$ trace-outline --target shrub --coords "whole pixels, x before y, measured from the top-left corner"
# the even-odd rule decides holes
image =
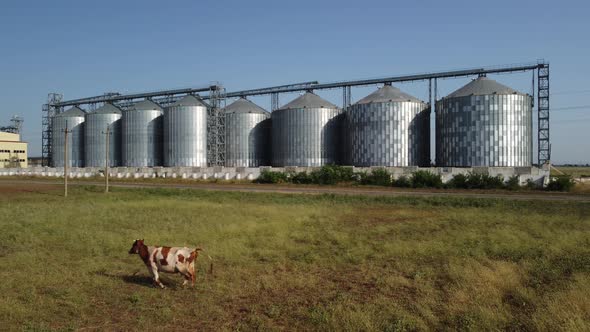
[[[462,174],[458,174],[454,176],[449,183],[449,187],[453,188],[466,189],[499,189],[504,188],[504,179],[500,176],[492,176],[485,174],[469,173],[466,175]]]
[[[482,189],[503,189],[504,187],[504,179],[503,177],[499,175],[494,177],[486,174],[481,175],[482,183]]]
[[[351,167],[346,167],[334,165],[327,165],[320,168],[311,172],[312,182],[317,184],[324,185],[331,185],[342,182],[348,182],[353,181],[354,177],[353,171]]]
[[[326,165],[309,173],[305,172],[293,173],[295,172],[277,172],[269,170],[262,170],[260,177],[254,181],[258,183],[286,183],[290,182],[296,184],[309,184],[332,185],[341,182],[346,182],[355,181],[355,175],[352,168],[348,167],[333,165]]]
[[[351,180],[359,184],[364,184],[363,182],[364,180],[368,175],[366,171],[361,171],[354,173]]]
[[[338,166],[337,165],[337,170],[339,178],[339,182],[349,182],[354,181],[355,178],[353,169],[352,167]]]
[[[258,183],[270,183],[274,184],[279,183],[284,183],[289,182],[289,177],[287,173],[270,171],[271,170],[263,170],[260,175],[255,181]]]
[[[357,178],[356,179],[357,182],[362,185],[368,185],[370,175],[369,173],[365,171],[361,171],[361,172],[356,173]]]
[[[468,173],[466,177],[466,181],[465,185],[466,185],[465,189],[483,189],[484,185],[483,175],[481,174]]]
[[[315,170],[310,173],[310,177],[311,177],[313,183],[317,184],[326,185],[332,185],[337,183],[338,181],[336,172],[330,167],[328,167],[324,166],[319,169]]]
[[[446,185],[450,188],[462,189],[466,189],[468,185],[468,183],[467,185],[468,180],[467,176],[463,174],[457,174],[453,176],[453,178]]]
[[[412,183],[408,177],[404,176],[400,176],[399,178],[393,181],[393,185],[394,187],[398,187],[407,188],[412,187]]]
[[[525,185],[526,188],[531,190],[533,189],[537,189],[539,187],[537,183],[531,179],[527,179]]]
[[[574,187],[575,183],[571,176],[567,175],[564,176],[552,177],[548,184],[546,189],[550,191],[565,191],[565,192],[569,191]]]
[[[361,179],[361,184],[368,185],[389,186],[392,184],[391,175],[386,169],[382,168],[376,168],[371,170],[371,174],[363,173]]]
[[[513,175],[506,181],[505,185],[506,189],[511,190],[516,190],[520,189],[520,179],[518,175]]]
[[[293,174],[290,178],[291,182],[295,184],[309,184],[313,183],[313,179],[311,175],[306,172],[298,172],[300,173]]]
[[[432,173],[424,170],[420,170],[413,173],[410,180],[412,187],[417,188],[441,188],[443,185],[442,180],[440,175]]]

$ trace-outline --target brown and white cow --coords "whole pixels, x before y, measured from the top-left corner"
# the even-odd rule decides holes
[[[149,246],[145,244],[143,239],[134,241],[133,245],[129,251],[129,254],[138,254],[146,265],[155,285],[165,289],[165,287],[161,282],[159,276],[159,272],[176,273],[180,273],[184,278],[183,287],[191,280],[193,287],[195,283],[195,274],[194,265],[199,253],[203,249],[199,248],[176,247],[156,246]]]

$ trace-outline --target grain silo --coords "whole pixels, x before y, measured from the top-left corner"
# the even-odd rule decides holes
[[[163,143],[163,109],[157,104],[149,100],[144,100],[123,111],[122,118],[122,165],[133,167],[151,167],[163,165],[162,155]]]
[[[531,96],[519,92],[485,77],[479,77],[436,103],[436,161],[439,166],[469,167],[474,166],[498,166],[502,167],[517,166],[532,166],[532,101]]]
[[[386,84],[381,88],[351,106],[346,113],[348,148],[348,158],[351,165],[360,167],[377,166],[399,167],[406,166],[430,166],[430,110],[427,104],[393,86]]]
[[[257,167],[270,165],[270,149],[271,145],[270,136],[271,123],[270,118],[270,113],[245,98],[241,98],[224,108],[226,139],[226,148],[225,163],[227,167]]]
[[[122,112],[118,107],[107,103],[93,112],[86,114],[85,125],[85,165],[88,167],[104,167],[106,158],[106,138],[107,126],[110,132],[109,139],[109,166],[114,167],[121,165],[121,122]]]
[[[169,167],[180,166],[207,167],[207,107],[204,102],[192,95],[188,95],[171,106],[165,108],[164,113],[164,165]]]
[[[272,165],[277,167],[288,166],[300,166],[304,167],[319,166],[341,162],[341,148],[343,143],[341,138],[342,116],[342,110],[311,92],[307,92],[284,106],[278,110],[273,112],[271,116],[272,122]]]
[[[52,118],[52,154],[51,158],[53,167],[64,167],[65,130],[68,129],[68,148],[67,155],[68,161],[67,165],[70,167],[84,167],[84,130],[85,112],[77,107],[73,107],[68,110],[59,114]]]

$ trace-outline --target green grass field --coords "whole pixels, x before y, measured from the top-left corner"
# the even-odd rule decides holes
[[[395,198],[234,193],[163,189],[116,189],[106,196],[97,187],[74,187],[66,200],[57,189],[0,184],[0,321],[6,330],[227,330],[377,330],[388,331],[441,330],[590,330],[590,203],[440,198]],[[153,289],[140,258],[126,253],[135,238],[144,238],[147,244],[204,246],[214,261],[214,274],[206,274],[208,261],[199,256],[197,286],[183,290],[179,275],[163,275],[167,290]]]
[[[590,177],[590,167],[583,167],[563,166],[556,166],[555,168],[561,172],[565,174],[570,175],[575,178],[586,177]],[[557,176],[562,174],[554,170],[552,170],[550,175]]]

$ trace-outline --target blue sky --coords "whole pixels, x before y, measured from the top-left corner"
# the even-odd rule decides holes
[[[383,1],[93,1],[4,1],[0,2],[0,124],[7,124],[12,114],[24,116],[24,139],[30,142],[30,155],[40,155],[41,129],[41,107],[49,92],[62,92],[67,100],[112,91],[126,93],[207,85],[215,80],[221,82],[229,91],[313,80],[323,82],[538,61],[541,57],[551,63],[552,157],[554,162],[590,163],[590,65],[590,22],[587,17],[590,5],[583,1]],[[520,91],[531,93],[531,74],[489,76]],[[451,79],[439,82],[439,95],[445,95],[465,84],[470,79]],[[399,84],[403,90],[423,99],[427,98],[427,83]],[[353,101],[358,100],[377,87],[353,88]],[[342,103],[339,90],[318,93],[337,104]],[[269,96],[252,99],[267,109],[270,104]],[[281,95],[281,105],[296,96]],[[585,106],[577,109],[559,110],[571,106]]]

